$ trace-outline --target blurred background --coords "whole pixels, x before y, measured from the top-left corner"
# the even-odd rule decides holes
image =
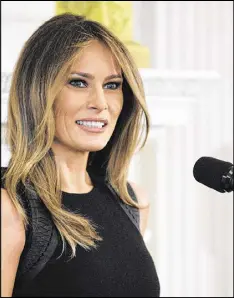
[[[98,20],[111,29],[127,45],[138,65],[144,84],[147,102],[152,123],[148,140],[144,148],[135,154],[130,167],[129,179],[137,183],[148,192],[151,208],[148,226],[144,239],[154,261],[160,280],[162,297],[233,297],[233,196],[229,193],[222,194],[197,183],[193,177],[193,165],[200,156],[211,156],[233,163],[233,1],[65,1],[1,1],[2,11],[2,48],[1,90],[2,100],[1,125],[2,135],[1,144],[2,166],[7,166],[10,155],[4,139],[5,126],[7,119],[7,104],[11,74],[23,44],[44,21],[58,13],[68,11],[84,14],[89,18]]]

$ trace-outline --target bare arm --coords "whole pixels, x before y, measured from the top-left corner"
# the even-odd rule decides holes
[[[140,214],[140,230],[143,237],[145,232],[145,231],[147,227],[148,223],[150,208],[149,196],[148,196],[147,192],[140,187],[140,186],[133,182],[129,181],[135,193],[139,203],[146,207],[145,208],[139,210]]]
[[[15,279],[20,257],[24,247],[25,243],[25,229],[22,221],[6,190],[1,188],[1,297],[11,297],[14,285]]]

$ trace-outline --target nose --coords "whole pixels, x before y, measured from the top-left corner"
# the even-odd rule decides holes
[[[89,107],[92,108],[100,110],[104,110],[108,108],[106,97],[103,88],[101,88],[97,87],[93,93],[90,99],[89,103]]]

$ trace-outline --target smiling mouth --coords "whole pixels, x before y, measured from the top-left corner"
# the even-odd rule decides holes
[[[105,131],[107,126],[107,124],[103,124],[105,125],[101,127],[102,126],[95,127],[97,126],[91,126],[82,124],[78,121],[76,121],[76,123],[80,129],[82,129],[84,131],[94,133],[100,133]]]

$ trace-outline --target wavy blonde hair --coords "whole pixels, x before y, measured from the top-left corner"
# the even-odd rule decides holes
[[[53,105],[56,97],[68,80],[69,72],[74,62],[80,54],[92,40],[97,40],[105,44],[112,52],[121,67],[124,80],[123,86],[124,102],[122,110],[110,140],[104,149],[97,152],[90,152],[88,163],[92,165],[92,169],[98,173],[105,163],[107,176],[111,185],[126,204],[139,208],[145,208],[131,199],[127,189],[127,179],[130,162],[141,140],[144,139],[140,149],[145,145],[149,131],[150,121],[146,105],[142,82],[137,68],[128,51],[121,41],[102,25],[96,22],[88,20],[84,17],[66,13],[58,16],[53,17],[40,26],[24,45],[14,70],[10,91],[6,134],[11,156],[5,176],[5,186],[11,199],[22,218],[26,229],[29,222],[25,210],[18,199],[17,186],[20,182],[30,191],[36,192],[49,211],[62,239],[64,244],[68,242],[72,250],[71,258],[76,255],[76,244],[80,245],[85,249],[97,248],[95,241],[103,240],[96,230],[95,224],[84,216],[65,210],[62,205],[60,178],[53,153],[51,149],[55,134],[55,117]]]

